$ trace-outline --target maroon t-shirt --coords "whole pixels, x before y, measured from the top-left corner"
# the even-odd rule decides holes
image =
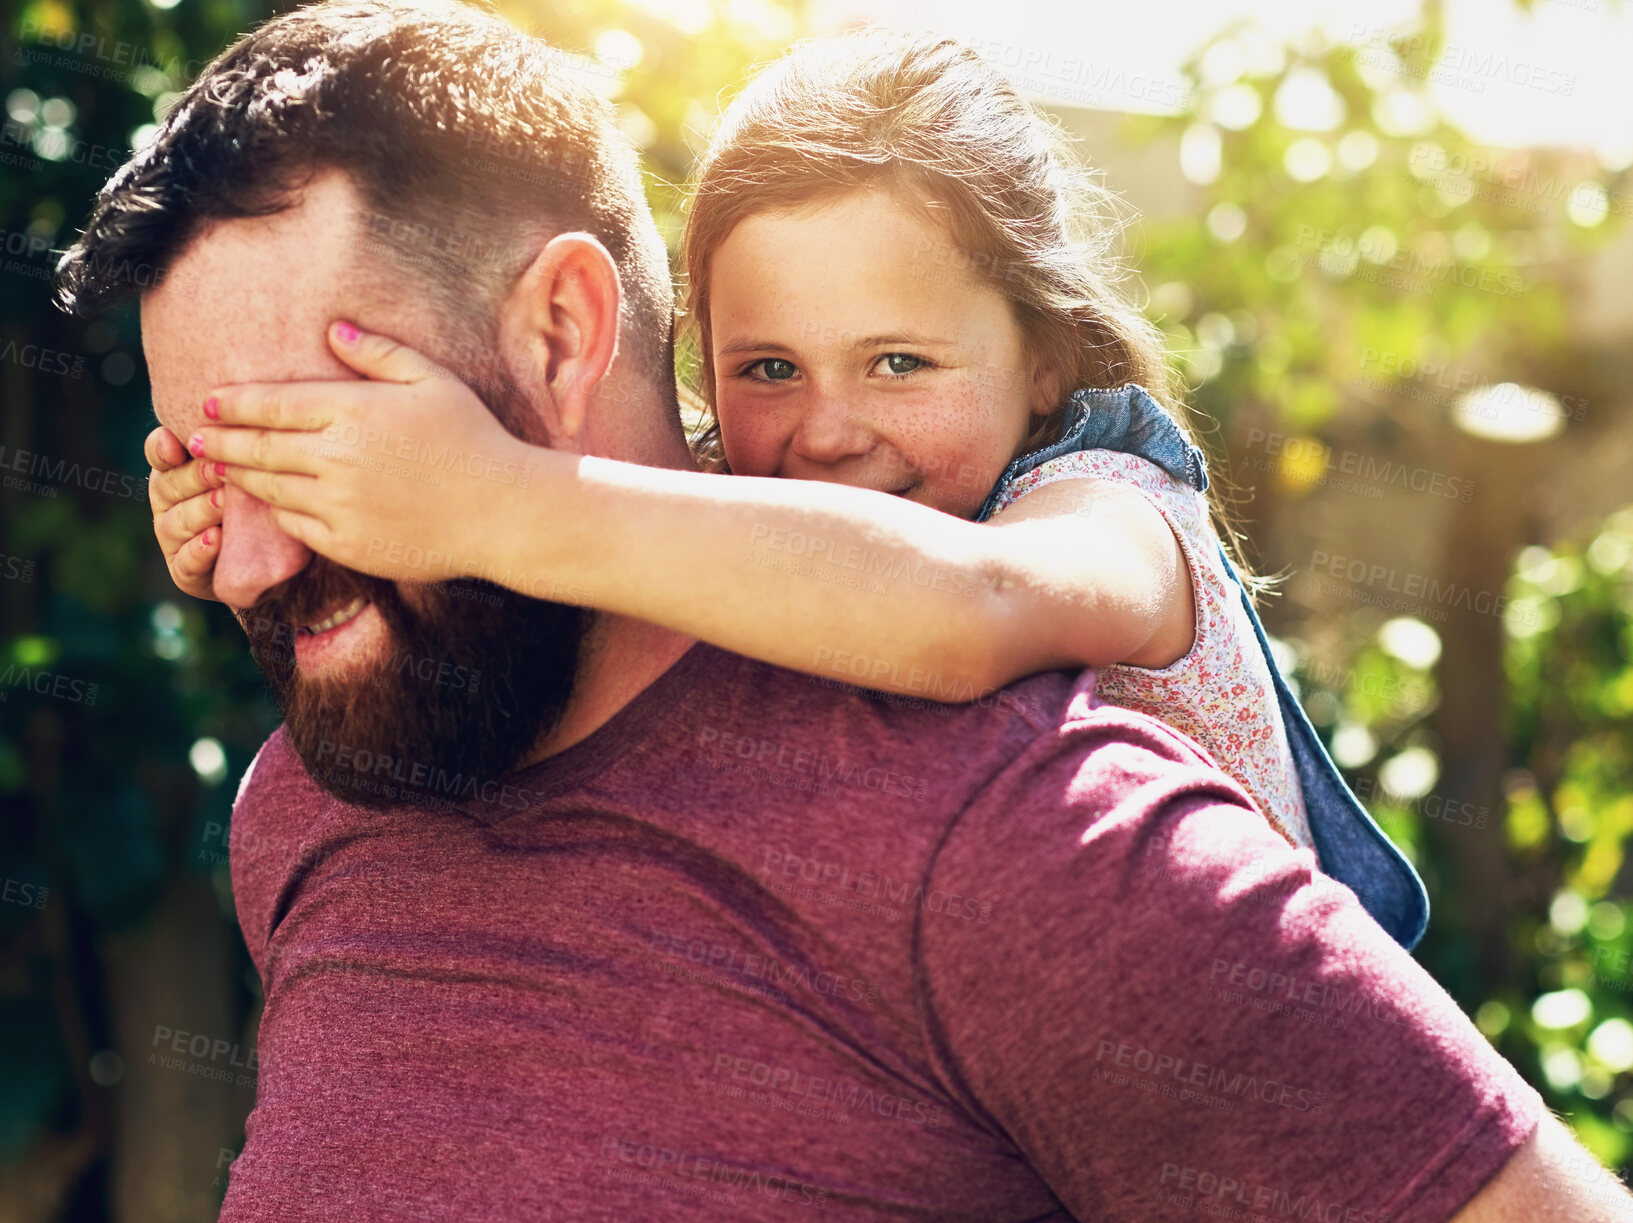
[[[281,730],[264,746],[240,790],[231,833],[233,885],[242,928],[265,987],[257,1097],[221,1216],[227,1222],[313,1220],[1192,1220],[1206,1214],[1368,1222],[1446,1220],[1492,1176],[1537,1125],[1542,1103],[1433,982],[1304,851],[1293,851],[1191,742],[1153,719],[1093,702],[1093,674],[1037,676],[980,705],[944,706],[873,696],[698,645],[596,733],[567,751],[484,788],[431,772],[450,803],[377,812],[339,802],[314,786]],[[378,763],[382,787],[406,766]]]

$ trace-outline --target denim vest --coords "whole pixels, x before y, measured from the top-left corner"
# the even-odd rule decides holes
[[[1242,603],[1270,671],[1301,789],[1318,860],[1323,872],[1350,887],[1368,912],[1400,944],[1410,951],[1421,937],[1428,920],[1428,896],[1414,868],[1376,824],[1339,773],[1276,664],[1261,623],[1240,579],[1221,545],[1222,564],[1240,590]],[[1070,397],[1062,440],[1013,460],[996,485],[975,520],[990,518],[1004,489],[1016,479],[1063,455],[1100,448],[1139,455],[1200,492],[1209,484],[1204,454],[1188,442],[1176,421],[1143,388],[1131,384],[1115,389],[1079,389]]]

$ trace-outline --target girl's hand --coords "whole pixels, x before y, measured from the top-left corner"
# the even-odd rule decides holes
[[[189,449],[232,483],[269,505],[279,527],[299,542],[344,566],[391,580],[427,582],[482,575],[493,559],[488,541],[502,515],[503,498],[530,484],[534,465],[551,452],[514,439],[464,383],[414,350],[339,321],[329,327],[329,344],[338,357],[367,380],[239,384],[215,390],[205,403],[205,414],[225,427],[204,427],[189,440]]]
[[[213,570],[220,550],[223,494],[222,481],[206,463],[190,458],[179,440],[166,428],[160,425],[147,436],[143,452],[153,470],[148,483],[155,532],[174,584],[185,593],[201,599],[213,600]]]

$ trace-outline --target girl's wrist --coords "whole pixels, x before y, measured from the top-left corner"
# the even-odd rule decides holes
[[[577,485],[577,455],[513,439],[498,466],[500,480],[494,484],[488,512],[479,516],[477,536],[472,549],[478,576],[498,581],[527,593],[546,582],[563,578],[561,546],[580,508],[573,493]]]

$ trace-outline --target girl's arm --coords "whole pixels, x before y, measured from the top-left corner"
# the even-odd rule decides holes
[[[599,608],[647,619],[764,661],[890,691],[960,701],[1040,670],[1122,662],[1166,667],[1191,649],[1194,612],[1189,576],[1179,544],[1158,511],[1137,492],[1102,480],[1076,479],[1045,485],[986,524],[973,523],[890,495],[823,482],[708,475],[579,456],[504,513],[506,528],[493,534],[496,566],[583,586]]]
[[[260,427],[201,429],[192,452],[228,464],[225,477],[271,505],[281,528],[338,563],[399,581],[479,576],[526,594],[641,618],[767,662],[884,690],[944,700],[965,700],[1037,670],[1121,662],[1164,667],[1190,650],[1194,615],[1189,576],[1179,544],[1158,511],[1135,491],[1103,481],[1074,478],[1045,486],[981,525],[885,494],[822,482],[715,475],[658,468],[534,447],[510,437],[464,385],[417,354],[379,337],[365,335],[332,345],[347,364],[379,381],[262,384],[220,389],[213,409],[222,424]]]

